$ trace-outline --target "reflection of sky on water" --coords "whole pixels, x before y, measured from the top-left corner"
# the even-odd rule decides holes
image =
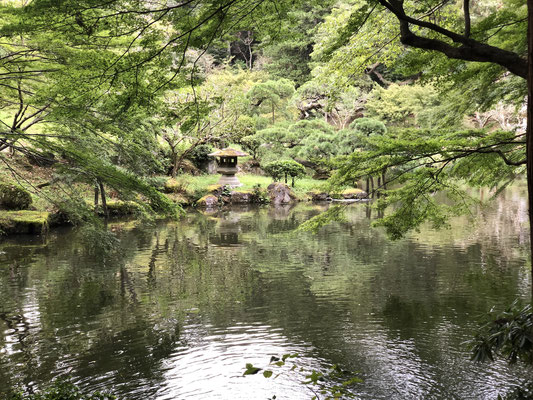
[[[283,374],[275,380],[257,376],[241,377],[247,362],[264,368],[272,355],[298,352],[298,363],[312,369],[334,363],[360,373],[365,382],[354,389],[364,399],[446,398],[481,399],[495,397],[528,373],[502,364],[470,364],[464,343],[471,335],[481,315],[494,305],[501,308],[515,298],[529,295],[529,278],[527,268],[527,208],[522,193],[514,188],[489,206],[475,210],[474,217],[453,219],[453,230],[435,231],[426,226],[398,242],[389,242],[380,230],[370,228],[369,213],[363,204],[348,207],[348,222],[330,225],[316,234],[289,232],[323,208],[305,204],[296,207],[228,209],[205,214],[189,213],[183,221],[142,228],[121,224],[115,226],[122,240],[122,252],[112,257],[87,253],[81,235],[67,231],[54,231],[46,246],[34,238],[12,238],[0,244],[0,396],[15,382],[32,387],[70,372],[78,383],[92,390],[110,388],[130,399],[217,398],[310,398],[298,374]]]
[[[304,354],[308,349],[290,342],[282,333],[282,329],[261,325],[237,325],[222,329],[201,325],[186,325],[184,329],[183,336],[188,345],[176,348],[170,358],[164,362],[163,366],[166,383],[158,394],[157,399],[184,399],[191,398],[220,399],[266,399],[277,393],[286,398],[306,398],[310,393],[302,386],[294,385],[294,380],[305,378],[300,374],[281,374],[276,378],[265,379],[260,371],[256,376],[243,376],[246,363],[251,363],[255,366],[281,372],[280,368],[267,366],[272,355],[281,355],[289,353]],[[313,360],[302,357],[297,360],[300,365],[316,364]]]

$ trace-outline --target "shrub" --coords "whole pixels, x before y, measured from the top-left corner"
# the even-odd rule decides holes
[[[210,159],[209,154],[214,150],[211,146],[206,144],[202,144],[195,147],[190,153],[188,158],[191,160],[196,167],[201,169]]]
[[[291,160],[282,160],[268,163],[263,167],[264,171],[276,181],[280,181],[283,176],[286,184],[289,176],[292,178],[292,185],[294,188],[295,178],[300,177],[305,175],[305,167],[301,164],[295,161]]]
[[[149,177],[145,178],[146,183],[158,190],[162,192],[165,188],[165,185],[168,179],[168,177],[164,176],[155,176],[153,177]]]
[[[359,118],[350,124],[350,128],[357,132],[367,136],[376,135],[384,135],[387,131],[386,126],[380,121],[369,118]]]
[[[270,202],[270,199],[268,195],[267,191],[266,191],[262,189],[260,184],[255,184],[257,185],[254,185],[252,190],[251,201],[252,203],[261,204],[265,204]]]
[[[472,360],[479,361],[494,360],[494,356],[499,355],[505,358],[511,363],[515,363],[519,360],[531,365],[533,364],[533,311],[532,306],[528,304],[522,308],[516,300],[510,307],[503,312],[498,314],[492,313],[490,322],[481,327],[475,338],[471,343],[472,347]]]
[[[257,135],[251,135],[243,137],[240,142],[242,146],[242,148],[246,151],[251,155],[253,159],[257,159],[258,153],[259,155],[259,149],[264,142],[264,140],[261,136],[256,134]]]

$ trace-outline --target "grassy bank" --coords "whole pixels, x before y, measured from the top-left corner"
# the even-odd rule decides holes
[[[216,185],[221,175],[202,175],[198,176],[186,175],[181,175],[167,182],[167,188],[171,191],[182,193],[192,200],[200,198],[209,193],[209,186]],[[264,189],[273,182],[272,178],[264,176],[248,174],[238,174],[237,177],[243,185],[235,190],[244,191],[251,190],[258,185]],[[297,179],[293,190],[297,197],[302,200],[306,198],[309,191],[321,189],[324,185],[325,181],[309,178]]]
[[[55,168],[33,165],[24,156],[16,155],[11,158],[12,170],[0,169],[0,184],[17,186],[26,191],[28,203],[17,212],[0,210],[0,234],[19,233],[45,233],[49,225],[68,223],[73,220],[82,221],[91,216],[94,205],[94,187],[82,181],[63,179],[57,179]],[[167,176],[157,176],[146,179],[153,187],[161,191],[171,200],[180,205],[193,205],[202,197],[212,192],[221,175],[203,175],[197,176],[183,174],[172,180]],[[143,206],[130,198],[123,198],[122,194],[111,187],[106,187],[108,212],[111,216],[138,215],[143,213]],[[242,192],[252,192],[258,185],[263,193],[273,181],[270,177],[245,173],[237,175],[243,185],[235,190]],[[306,177],[296,180],[293,191],[299,200],[308,200],[308,192],[321,190],[326,182]],[[103,211],[99,200],[100,205],[95,210],[97,214],[103,215]],[[146,200],[139,196],[136,201],[142,202]],[[3,207],[0,203],[0,209],[10,207]]]

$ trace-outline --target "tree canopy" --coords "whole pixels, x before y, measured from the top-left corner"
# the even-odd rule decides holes
[[[380,208],[408,200],[424,209],[418,215],[406,213],[393,223],[411,229],[433,213],[435,220],[444,217],[439,206],[427,211],[431,191],[447,189],[456,194],[456,179],[499,187],[524,171],[524,98],[526,90],[527,7],[520,1],[447,2],[429,1],[366,0],[266,2],[191,0],[179,3],[114,0],[108,2],[35,0],[28,3],[14,1],[1,6],[1,111],[0,150],[12,150],[56,164],[64,182],[74,178],[89,184],[101,182],[130,197],[140,199],[153,196],[144,183],[155,174],[177,175],[203,146],[243,145],[260,163],[292,158],[321,173],[334,174],[333,183],[340,184],[379,177],[376,189],[384,193],[386,182],[404,182],[400,192],[391,192],[377,202]],[[10,164],[3,151],[2,162]]]

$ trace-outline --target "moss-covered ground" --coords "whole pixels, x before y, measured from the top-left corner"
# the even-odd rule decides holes
[[[39,234],[47,232],[50,214],[48,212],[38,211],[21,210],[19,211],[0,211],[0,233],[5,234],[10,234],[19,233],[23,234],[28,233]]]

